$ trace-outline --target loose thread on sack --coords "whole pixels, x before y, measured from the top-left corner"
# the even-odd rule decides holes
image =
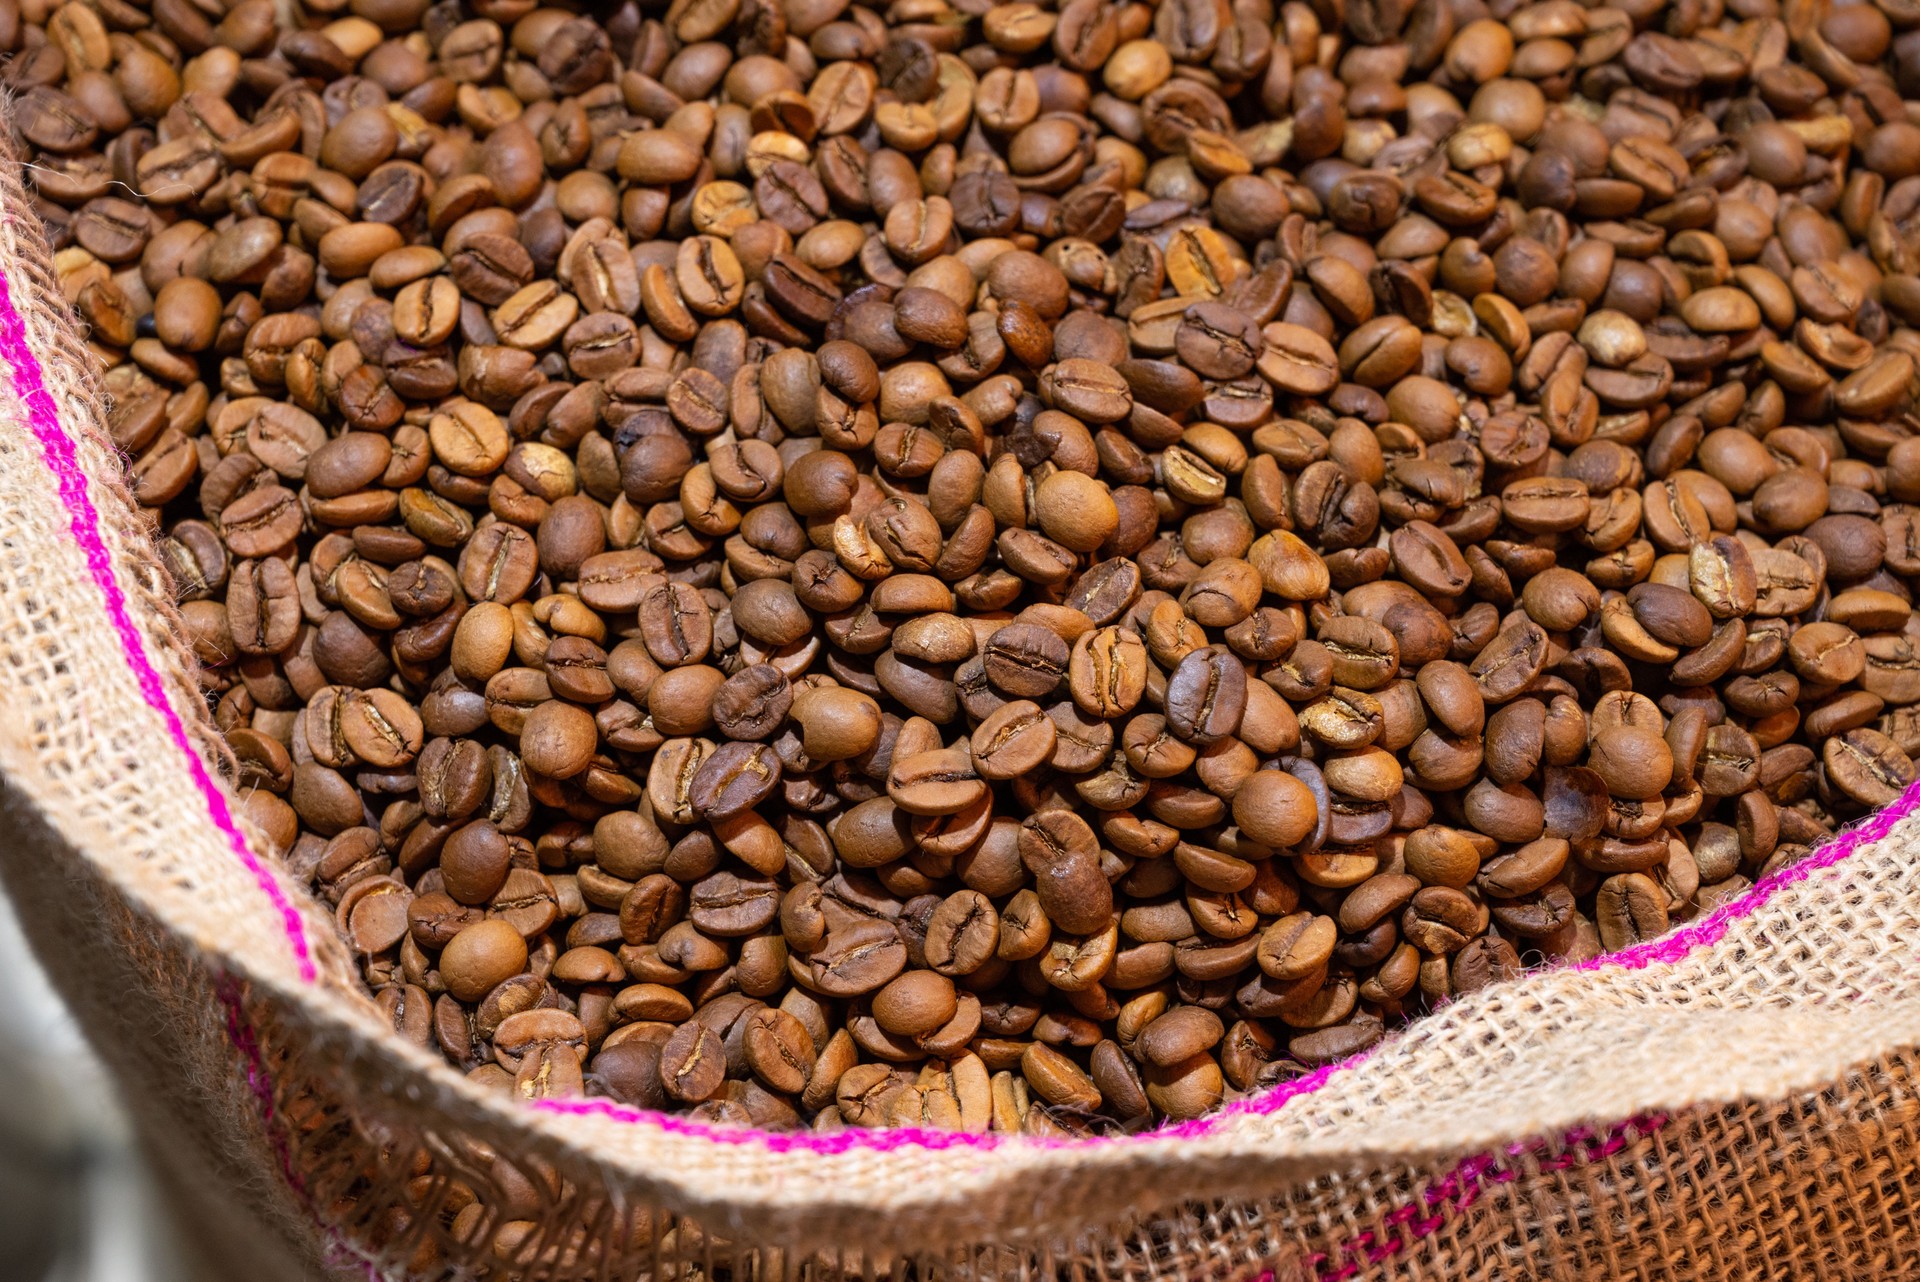
[[[167,694],[165,681],[148,658],[115,575],[111,554],[100,532],[99,514],[91,499],[73,441],[68,438],[15,304],[7,274],[0,270],[0,354],[15,372],[17,394],[25,405],[28,425],[41,446],[45,463],[57,478],[59,494],[69,513],[71,533],[81,549],[146,703],[161,716],[205,799],[213,824],[225,834],[228,844],[277,912],[303,981],[312,984],[319,978],[302,917],[271,872],[251,849],[227,801],[189,737],[185,725]],[[2,221],[10,227],[15,220],[10,213]]]
[[[156,196],[170,196],[177,200],[181,195],[173,188],[164,187],[149,191],[142,191],[116,178],[110,178],[106,184],[107,189],[119,188],[138,200],[147,201],[151,200]],[[51,167],[27,161],[16,160],[12,162],[23,172],[47,174],[58,180],[68,176]],[[11,223],[10,217],[4,221]]]

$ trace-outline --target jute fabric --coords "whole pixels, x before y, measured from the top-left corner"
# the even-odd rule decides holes
[[[210,1259],[246,1278],[974,1277],[1175,1279],[1308,1278],[1878,1279],[1920,1276],[1920,1141],[1912,1049],[1920,1032],[1920,879],[1915,878],[1916,794],[1709,918],[1625,956],[1498,985],[1449,1005],[1365,1055],[1180,1127],[1124,1139],[1050,1143],[912,1132],[782,1136],[718,1130],[587,1101],[530,1107],[477,1089],[436,1059],[402,1044],[374,1018],[327,916],[249,840],[173,609],[171,589],[106,433],[95,360],[68,316],[12,156],[0,155],[0,866],[39,952],[113,1070]],[[476,1198],[487,1210],[467,1238],[453,1238],[453,1212]]]

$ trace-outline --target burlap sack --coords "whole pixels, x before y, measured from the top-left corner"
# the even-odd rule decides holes
[[[0,780],[0,865],[49,968],[119,1077],[194,1236],[238,1278],[633,1278],[648,1274],[1034,1276],[1157,1278],[1894,1278],[1920,1276],[1920,1100],[1914,1084],[1920,896],[1911,865],[1919,794],[1671,939],[1576,970],[1537,974],[1457,1002],[1370,1052],[1204,1121],[1131,1138],[1061,1144],[909,1132],[792,1136],[720,1131],[589,1102],[526,1108],[484,1092],[383,1031],[360,996],[327,917],[246,844],[173,615],[169,588],[104,432],[93,361],[66,316],[13,161],[0,156]],[[489,1211],[470,1240],[454,1241],[447,1226],[470,1188]]]

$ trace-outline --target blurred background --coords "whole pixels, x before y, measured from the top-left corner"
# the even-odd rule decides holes
[[[0,891],[0,1276],[11,1282],[194,1282],[157,1207],[155,1190],[138,1157],[111,1083],[27,948],[10,901]]]

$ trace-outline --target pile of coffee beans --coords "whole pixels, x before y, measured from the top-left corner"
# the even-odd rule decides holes
[[[1712,909],[1907,787],[1920,746],[1920,418],[1920,9],[1908,0],[1345,0],[894,0],[610,0],[579,10],[512,0],[307,0],[290,30],[269,0],[0,0],[6,81],[65,294],[89,326],[136,496],[151,516],[251,822],[329,906],[396,1033],[518,1097],[598,1096],[723,1123],[1089,1133],[1177,1119],[1363,1049],[1419,1010],[1536,965],[1629,946]]]

